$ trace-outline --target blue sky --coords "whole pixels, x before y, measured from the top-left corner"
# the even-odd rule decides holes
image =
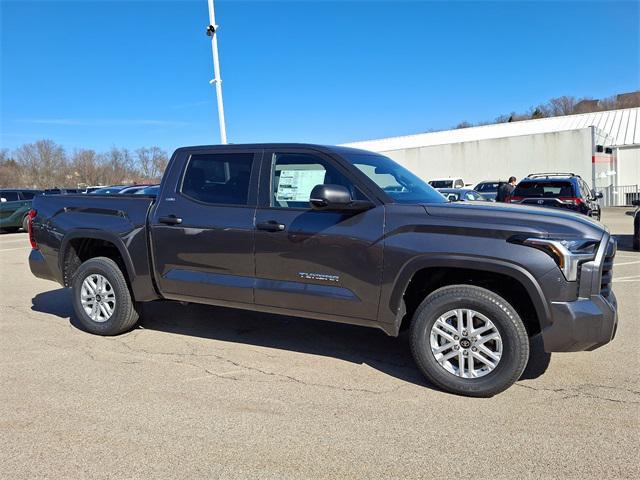
[[[216,1],[224,95],[229,141],[236,143],[256,141],[293,141],[336,143],[449,128],[464,120],[473,122],[492,119],[500,114],[525,110],[552,97],[563,95],[603,97],[640,88],[640,2],[544,2],[318,1]],[[10,148],[45,137],[69,147],[106,149],[114,145],[132,148],[157,145],[170,150],[181,145],[215,143],[219,142],[214,88],[207,83],[212,76],[210,44],[204,32],[208,21],[206,0],[188,1],[0,1],[1,68],[0,147]]]

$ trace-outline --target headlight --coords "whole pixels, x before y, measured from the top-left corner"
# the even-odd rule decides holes
[[[518,242],[541,250],[550,255],[554,260],[562,272],[567,281],[576,281],[578,276],[578,271],[580,264],[595,258],[599,242],[593,240],[577,239],[567,239],[537,238],[527,238]]]

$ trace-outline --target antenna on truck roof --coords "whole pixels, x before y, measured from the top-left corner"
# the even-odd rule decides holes
[[[209,83],[215,85],[216,89],[220,134],[220,140],[221,144],[227,144],[227,140],[222,91],[222,81],[220,73],[217,39],[217,31],[219,26],[215,22],[215,16],[213,0],[208,0],[209,18],[209,24],[206,31],[207,36],[211,37],[214,77]]]

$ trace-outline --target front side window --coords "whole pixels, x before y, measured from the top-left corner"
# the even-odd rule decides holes
[[[447,203],[446,199],[430,185],[412,173],[389,158],[378,154],[356,153],[342,153],[341,156],[361,171],[372,181],[396,202],[409,204],[422,203]]]
[[[499,185],[499,183],[487,182],[486,183],[482,183],[477,186],[476,190],[480,192],[487,193],[493,192],[493,193],[497,192]]]
[[[316,185],[331,184],[345,186],[350,192],[353,200],[365,200],[364,196],[345,175],[340,172],[329,162],[315,155],[302,153],[274,153],[272,163],[271,186],[271,199],[270,206],[280,208],[297,208],[310,209],[309,201],[311,192]]]
[[[35,192],[27,191],[22,191],[21,193],[21,197],[26,200],[30,200],[34,198],[35,194]]]
[[[204,203],[234,205],[246,205],[248,201],[250,178],[254,153],[217,153],[215,154],[199,154],[191,156],[184,176],[181,191],[185,196]]]

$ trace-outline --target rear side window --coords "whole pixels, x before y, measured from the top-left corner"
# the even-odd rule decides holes
[[[9,191],[5,192],[0,192],[0,201],[6,202],[17,201],[19,200],[18,193],[14,191]]]
[[[248,201],[249,188],[251,171],[254,155],[253,153],[221,153],[217,154],[200,154],[191,156],[183,179],[181,191],[185,196],[203,203],[233,205],[246,205]]]
[[[523,182],[518,185],[514,191],[513,196],[520,197],[536,197],[543,198],[566,197],[574,197],[574,189],[571,182],[554,182],[536,181],[534,182]]]
[[[21,197],[26,200],[31,200],[35,196],[35,192],[27,191],[22,191],[21,193]]]

